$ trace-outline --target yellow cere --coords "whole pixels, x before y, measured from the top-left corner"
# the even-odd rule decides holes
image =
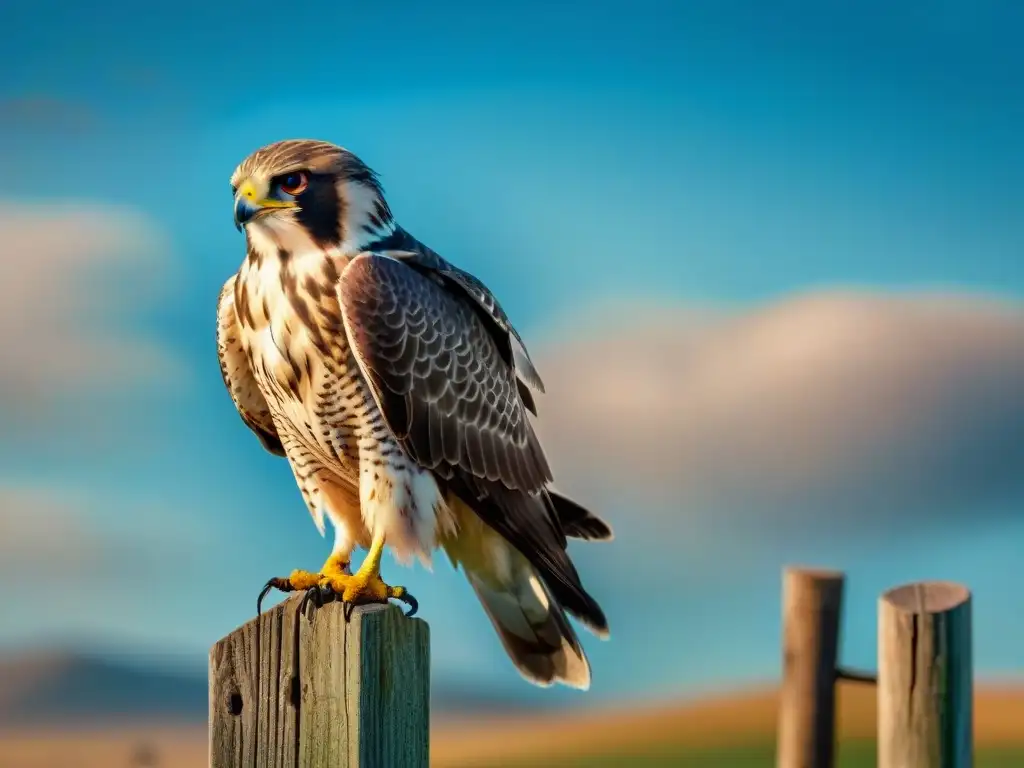
[[[292,201],[284,201],[268,198],[262,199],[258,199],[256,186],[251,179],[247,179],[239,186],[238,195],[246,197],[256,205],[262,208],[286,208],[295,207],[296,203]]]

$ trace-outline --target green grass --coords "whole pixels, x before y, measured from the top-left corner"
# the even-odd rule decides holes
[[[569,768],[615,768],[622,766],[641,768],[754,768],[774,768],[775,763],[774,746],[769,744],[756,744],[714,749],[689,749],[670,753],[663,750],[646,754],[622,754],[564,760],[559,760],[549,765]],[[874,768],[876,755],[874,741],[855,741],[840,744],[836,768]],[[976,751],[975,768],[1020,768],[1024,763],[1024,747],[980,749]],[[514,768],[540,768],[550,763],[540,762],[517,763]]]

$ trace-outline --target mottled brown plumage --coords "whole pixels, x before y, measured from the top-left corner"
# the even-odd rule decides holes
[[[333,521],[335,550],[319,575],[300,572],[274,582],[287,589],[319,583],[352,595],[402,596],[404,590],[379,583],[379,551],[387,544],[401,560],[416,556],[426,561],[438,546],[465,570],[509,653],[525,677],[542,685],[560,681],[582,688],[589,684],[589,665],[563,609],[603,636],[608,629],[602,610],[584,588],[566,550],[566,535],[595,540],[611,538],[606,523],[548,487],[553,476],[527,413],[536,412],[530,387],[543,391],[541,381],[520,338],[491,292],[476,278],[450,264],[396,225],[376,176],[351,153],[325,142],[300,140],[268,145],[244,160],[231,179],[236,193],[236,220],[247,232],[247,254],[237,275],[224,284],[218,308],[218,348],[225,383],[242,418],[270,451],[287,456],[302,494],[322,533],[324,516]],[[354,546],[369,546],[370,556],[358,574],[343,575]]]
[[[346,323],[346,333],[392,431],[414,461],[450,479],[457,468],[476,477],[502,482],[509,489],[536,493],[553,478],[516,386],[516,375],[469,303],[459,300],[436,283],[402,263],[400,253],[361,254],[347,266],[340,288]]]

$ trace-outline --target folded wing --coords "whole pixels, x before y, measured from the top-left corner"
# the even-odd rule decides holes
[[[353,259],[343,272],[338,293],[347,334],[360,367],[391,431],[416,463],[428,468],[482,518],[531,562],[562,606],[601,634],[606,630],[606,619],[594,600],[586,593],[567,554],[565,533],[547,490],[552,475],[520,394],[516,372],[472,303],[447,288],[444,281],[387,255],[368,253]]]
[[[222,378],[230,396],[242,420],[256,435],[265,448],[271,453],[283,457],[285,452],[272,419],[268,405],[253,375],[249,360],[242,347],[241,333],[235,308],[235,276],[231,276],[221,289],[218,300],[217,347]]]

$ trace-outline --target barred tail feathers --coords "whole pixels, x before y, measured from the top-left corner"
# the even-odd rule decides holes
[[[583,690],[589,689],[591,676],[589,663],[576,635],[563,611],[531,567],[525,563],[509,584],[491,585],[477,574],[467,573],[468,578],[493,625],[508,655],[524,677],[537,685],[548,686],[558,682]]]
[[[590,663],[564,613],[532,568],[527,563],[510,585],[490,586],[475,573],[466,573],[467,577],[519,674],[531,682],[543,686],[559,683],[583,690],[590,688]]]
[[[558,682],[584,691],[589,688],[591,676],[590,666],[579,640],[562,607],[528,560],[492,529],[487,526],[461,500],[449,496],[449,503],[459,520],[458,534],[444,542],[445,550],[456,566],[461,566],[497,633],[508,655],[523,677],[537,685],[546,687]]]

